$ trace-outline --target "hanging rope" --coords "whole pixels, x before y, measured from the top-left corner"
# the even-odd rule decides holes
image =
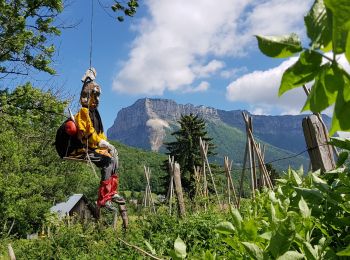
[[[92,57],[93,41],[93,24],[94,8],[94,3],[93,5],[94,0],[91,0],[91,12],[90,29],[90,46],[89,63],[89,68],[93,67],[92,66]]]

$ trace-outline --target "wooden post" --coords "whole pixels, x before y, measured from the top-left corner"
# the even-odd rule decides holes
[[[252,197],[255,198],[255,190],[254,179],[253,166],[252,157],[254,157],[254,155],[252,147],[252,143],[250,139],[248,137],[248,151],[249,159],[250,173],[251,185]]]
[[[201,196],[203,195],[201,182],[202,181],[200,167],[197,167],[197,169],[194,165],[193,168],[194,166],[195,183],[195,197]]]
[[[259,163],[267,181],[268,185],[269,188],[273,188],[273,186],[268,172],[267,171],[266,167],[262,158],[261,151],[259,150],[255,141],[252,133],[248,127],[247,130],[247,134],[251,141],[252,139],[253,148],[258,158]],[[246,113],[241,113],[243,114],[243,118],[246,124],[247,126],[248,124],[248,117],[244,114]]]
[[[208,160],[207,154],[208,150],[208,144],[200,138],[200,149],[203,161],[205,162],[209,172],[212,182],[213,186],[218,202],[220,209],[222,209],[222,205],[220,201],[218,193],[216,187],[215,183],[211,170]],[[205,164],[204,167],[205,169]]]
[[[252,180],[254,187],[254,189],[257,189],[257,185],[256,170],[255,155],[254,150],[255,149],[251,149],[251,157],[252,161],[251,164]],[[248,116],[249,128],[252,133],[253,133],[253,129],[252,120],[253,120],[251,116]],[[253,142],[251,139],[251,143],[250,147],[252,148],[253,146]]]
[[[328,134],[326,134],[324,130],[324,126],[317,116],[318,115],[311,115],[303,119],[302,123],[305,139],[307,146],[310,159],[311,160],[312,170],[315,171],[319,169],[324,172],[334,169],[336,165],[332,149],[332,146],[327,144],[329,140]]]
[[[249,149],[248,145],[248,141],[247,139],[245,150],[244,156],[243,167],[241,175],[239,190],[239,194],[237,206],[239,209],[240,205],[240,201],[243,194],[243,183],[245,170],[246,166],[248,150]]]
[[[152,194],[150,184],[150,174],[151,172],[149,168],[145,166],[144,167],[144,172],[147,184],[146,185],[145,193],[144,198],[144,206],[147,207],[147,206],[151,207],[154,213],[156,212],[154,202],[152,196]]]
[[[12,244],[8,244],[8,249],[10,260],[16,260],[16,257],[13,249],[11,245]]]
[[[174,174],[173,176],[174,171],[173,166],[174,168],[174,157],[170,158],[170,156],[169,154],[168,161],[168,166],[170,178],[170,181],[168,190],[169,208],[169,212],[170,216],[172,212],[172,208],[174,193]]]
[[[175,189],[177,197],[180,216],[180,217],[184,217],[185,215],[185,206],[182,188],[181,179],[180,166],[179,164],[175,162],[173,166],[174,173],[173,171],[175,185]]]
[[[229,200],[229,204],[231,204],[230,198],[230,194],[231,190],[232,190],[235,201],[235,206],[238,207],[238,202],[237,198],[236,193],[232,179],[231,173],[232,165],[232,160],[230,163],[228,157],[224,157],[224,162],[225,170],[227,178],[228,190]]]

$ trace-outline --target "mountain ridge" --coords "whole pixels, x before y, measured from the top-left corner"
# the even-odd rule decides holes
[[[302,130],[302,119],[308,115],[286,115],[278,116],[254,115],[244,110],[233,110],[227,111],[205,106],[204,105],[196,106],[192,104],[179,104],[170,99],[152,98],[143,98],[138,100],[132,105],[122,109],[118,113],[113,125],[107,131],[107,135],[109,139],[118,141],[130,146],[141,148],[154,151],[164,151],[163,142],[171,139],[170,133],[178,128],[178,121],[182,114],[194,114],[198,115],[204,119],[211,130],[209,134],[221,133],[219,136],[210,136],[218,141],[228,139],[230,134],[237,134],[240,130],[245,136],[245,125],[242,116],[242,111],[252,116],[253,122],[253,132],[256,139],[270,145],[275,151],[272,153],[296,153],[300,152],[306,148],[305,142]],[[245,145],[245,138],[240,137],[233,146],[241,147],[233,153],[226,143],[227,148],[221,151],[219,156],[230,155],[241,158],[243,156],[237,156]],[[305,165],[307,161],[306,153],[300,162]],[[330,122],[330,118],[326,116],[324,119],[325,123],[329,126]],[[272,160],[277,159],[270,154],[266,155]],[[243,159],[238,159],[240,164]]]

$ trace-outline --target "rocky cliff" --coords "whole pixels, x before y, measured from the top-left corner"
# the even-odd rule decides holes
[[[137,101],[131,106],[123,109],[119,111],[112,127],[107,130],[108,139],[117,140],[128,145],[158,151],[162,145],[166,135],[166,130],[171,130],[171,125],[176,125],[182,114],[198,114],[203,118],[211,121],[220,120],[217,109],[201,106],[196,107],[191,104],[182,105],[167,99],[151,99],[145,98]]]

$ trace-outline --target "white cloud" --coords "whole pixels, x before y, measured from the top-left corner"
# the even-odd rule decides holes
[[[221,77],[228,79],[232,79],[236,77],[241,74],[246,73],[248,71],[247,67],[242,67],[238,68],[235,68],[222,70],[220,74]]]
[[[216,60],[214,59],[207,64],[203,66],[201,65],[193,66],[193,72],[199,77],[208,77],[217,71],[225,66],[225,64],[221,61]]]
[[[281,114],[295,114],[299,112],[306,99],[305,93],[299,88],[287,92],[280,97],[278,97],[278,90],[283,72],[298,59],[294,57],[282,63],[277,67],[264,71],[256,71],[246,74],[229,84],[227,88],[226,96],[228,100],[244,102],[251,104],[251,110],[261,114],[269,114],[274,109],[278,108]]]
[[[143,20],[137,25],[132,26],[139,33],[132,45],[128,58],[113,79],[113,89],[121,92],[139,94],[161,95],[166,89],[172,91],[180,90],[201,78],[210,76],[224,68],[223,58],[243,55],[247,51],[251,43],[255,41],[253,35],[258,33],[263,34],[279,34],[294,31],[299,31],[303,27],[302,18],[312,0],[223,0],[219,2],[210,0],[175,0],[171,1],[155,0],[145,1],[151,15]],[[228,75],[226,71],[222,75]]]
[[[271,0],[269,1],[255,1],[252,10],[247,14],[247,18],[242,22],[242,26],[246,29],[246,36],[249,36],[257,34],[268,35],[281,35],[291,33],[289,32],[301,33],[304,27],[302,21],[303,21],[303,17],[311,6],[311,0],[296,0],[292,1],[288,0]]]
[[[285,70],[297,61],[298,57],[293,57],[283,62],[279,66],[263,71],[256,71],[243,75],[229,84],[226,89],[226,98],[231,101],[238,102],[244,102],[250,105],[250,110],[255,114],[270,114],[274,111],[276,114],[276,110],[280,114],[299,114],[306,100],[306,96],[302,88],[296,88],[285,93],[280,97],[278,97],[278,91],[283,73]],[[350,66],[346,59],[345,55],[339,55],[338,60],[339,64],[343,66],[346,71],[350,72]],[[330,116],[332,116],[333,110],[332,106],[321,112]],[[333,54],[326,54],[331,57]],[[323,62],[328,62],[325,58]],[[310,87],[311,83],[306,86]]]
[[[208,82],[204,81],[202,81],[198,86],[194,88],[190,88],[190,87],[184,89],[183,92],[184,93],[188,93],[203,92],[207,91],[210,85]]]

